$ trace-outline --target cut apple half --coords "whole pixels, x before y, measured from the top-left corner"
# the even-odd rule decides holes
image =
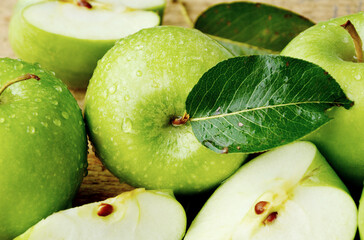
[[[133,4],[126,5],[127,1],[105,1],[79,1],[83,4],[77,4],[73,1],[54,1],[42,2],[26,7],[23,12],[23,16],[26,22],[44,31],[65,36],[82,39],[99,40],[116,40],[134,33],[142,29],[157,26],[160,22],[160,17],[156,12],[140,10],[136,9],[138,7],[151,7],[150,4],[144,5],[144,1],[137,1]],[[152,3],[161,4],[160,1],[151,1]],[[131,8],[130,5],[136,8]]]
[[[97,240],[104,239],[111,240],[115,239],[136,240],[152,239],[167,240],[180,240],[184,236],[186,225],[186,217],[183,207],[172,197],[166,193],[155,191],[147,191],[143,189],[136,189],[132,191],[123,193],[116,197],[100,202],[93,203],[78,207],[58,212],[41,221],[22,235],[16,238],[16,240],[49,240],[78,239]]]
[[[355,203],[348,193],[346,188],[313,144],[306,142],[298,142],[284,146],[263,154],[245,165],[216,190],[196,217],[186,235],[185,240],[239,240],[287,239],[304,240],[310,239],[321,240],[352,240],[355,235],[357,223],[357,212]]]

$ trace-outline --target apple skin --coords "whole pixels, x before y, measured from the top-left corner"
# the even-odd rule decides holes
[[[234,172],[247,157],[242,154],[218,154],[204,147],[196,138],[189,123],[178,127],[172,126],[171,122],[172,118],[183,115],[186,110],[185,103],[187,96],[192,88],[204,73],[219,62],[233,56],[230,52],[213,40],[198,31],[179,27],[163,26],[143,30],[119,41],[99,62],[86,93],[85,104],[85,119],[89,135],[98,155],[109,170],[121,180],[137,187],[144,187],[148,189],[171,189],[178,194],[196,193],[214,187]]]
[[[346,187],[314,145],[309,142],[300,141],[288,144],[271,150],[253,159],[241,167],[238,171],[219,186],[205,204],[189,228],[184,239],[189,240],[254,239],[330,239],[334,236],[341,240],[354,238],[356,231],[357,208]],[[274,207],[269,212],[278,211],[277,221],[270,224],[262,224],[260,220],[265,218],[264,213],[260,215],[254,213],[254,205],[260,201],[269,201]],[[334,234],[346,235],[342,239]],[[325,222],[326,226],[320,226],[320,222]],[[338,198],[342,202],[334,202]],[[338,227],[333,225],[339,221]],[[328,209],[329,203],[333,206]],[[238,234],[249,233],[243,236]],[[308,208],[313,203],[314,207]]]
[[[81,111],[72,95],[64,84],[50,73],[41,69],[39,65],[29,64],[19,60],[7,59],[0,59],[0,85],[2,86],[9,81],[27,73],[31,73],[40,77],[40,82],[32,79],[16,83],[7,88],[0,96],[0,130],[1,134],[0,143],[1,147],[0,154],[0,239],[12,239],[26,230],[40,220],[56,211],[63,209],[69,206],[77,191],[86,172],[87,162],[87,142],[86,133]]]
[[[354,185],[361,188],[364,180],[364,75],[364,64],[354,62],[355,51],[352,39],[347,31],[340,26],[349,20],[353,23],[362,39],[364,39],[364,13],[359,13],[319,23],[303,32],[290,42],[280,54],[310,61],[323,68],[334,77],[350,100],[354,101],[354,105],[349,111],[342,108],[334,108],[327,112],[334,119],[304,139],[314,142],[319,149],[342,179],[349,184]]]
[[[43,1],[39,0],[33,0],[29,2],[25,1],[19,1],[15,7],[15,10],[9,26],[9,40],[13,50],[17,56],[26,61],[34,63],[40,63],[44,68],[55,72],[57,77],[61,79],[70,89],[86,89],[98,61],[115,43],[116,39],[112,40],[94,40],[74,38],[58,34],[47,32],[27,22],[24,18],[22,13],[24,9],[32,4],[36,4]],[[154,9],[162,18],[164,6],[159,8]]]

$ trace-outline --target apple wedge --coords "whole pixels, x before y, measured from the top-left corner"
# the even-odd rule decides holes
[[[305,240],[309,239],[322,240],[331,240],[335,239],[346,240],[353,239],[356,231],[357,221],[357,213],[356,206],[344,185],[312,143],[306,142],[297,142],[276,149],[261,155],[243,166],[239,170],[214,192],[193,222],[187,233],[185,240],[224,240],[247,239],[251,240],[270,239],[277,239],[282,240],[286,239]]]
[[[364,239],[364,192],[363,190],[359,203],[358,220],[358,227],[361,240],[362,239]]]
[[[105,0],[91,1],[81,0],[77,1],[67,0],[51,0],[43,1],[35,0],[28,2],[23,0],[18,3],[10,25],[10,33],[9,38],[13,49],[17,56],[29,62],[38,62],[45,68],[54,72],[71,88],[86,88],[98,61],[114,44],[119,39],[134,33],[142,29],[160,25],[165,4],[165,0],[150,0],[127,1]]]
[[[182,239],[185,232],[186,224],[186,217],[183,207],[171,196],[165,192],[147,191],[144,189],[136,189],[129,192],[125,192],[114,198],[110,198],[104,201],[93,203],[78,207],[58,212],[41,221],[15,240],[35,240],[50,239],[54,240],[69,239],[80,239],[97,240],[104,239],[111,240],[115,239],[136,240],[141,239],[177,240]]]

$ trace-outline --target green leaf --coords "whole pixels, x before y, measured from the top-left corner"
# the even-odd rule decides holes
[[[333,78],[319,66],[306,61],[283,56],[267,55],[256,55],[229,59],[218,64],[203,75],[191,91],[186,101],[186,107],[195,136],[205,146],[217,152],[241,152],[250,153],[264,151],[296,140],[310,133],[330,120],[325,111],[334,106],[343,106],[348,109],[354,103],[348,100],[341,88]]]
[[[293,12],[270,5],[257,3],[245,2],[236,2],[232,3],[224,3],[216,5],[208,9],[198,17],[195,24],[195,28],[213,37],[229,49],[236,55],[246,55],[250,54],[250,47],[254,54],[270,54],[279,52],[296,36],[304,30],[314,25],[314,23],[306,18]],[[253,51],[258,49],[258,53]]]

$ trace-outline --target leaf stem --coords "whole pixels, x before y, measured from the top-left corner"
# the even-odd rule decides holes
[[[340,26],[344,28],[349,33],[352,38],[354,43],[357,60],[358,64],[359,63],[363,62],[363,54],[362,45],[362,41],[359,35],[356,30],[354,25],[352,24],[350,20],[348,20],[345,24],[341,25]]]
[[[219,118],[224,117],[241,114],[242,113],[260,110],[277,108],[278,107],[292,106],[296,105],[309,104],[331,104],[335,105],[340,106],[340,103],[336,102],[314,101],[308,101],[306,102],[302,102],[290,103],[273,105],[258,107],[249,109],[245,109],[235,112],[220,114],[213,115],[211,116],[196,118],[190,118],[189,120],[192,122],[201,121],[211,119]]]
[[[172,125],[175,126],[179,126],[183,125],[188,122],[190,115],[185,112],[183,116],[181,117],[176,118],[172,120]]]
[[[37,76],[36,75],[27,73],[27,74],[20,76],[14,79],[9,81],[4,85],[0,88],[0,95],[11,85],[18,82],[31,79],[39,80],[41,79]]]

